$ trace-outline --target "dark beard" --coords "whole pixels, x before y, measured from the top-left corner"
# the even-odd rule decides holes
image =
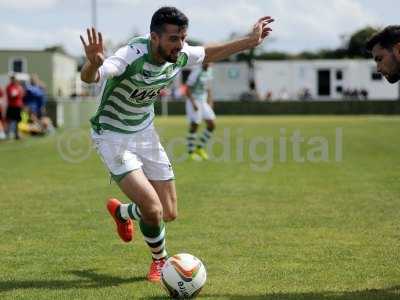
[[[387,74],[386,79],[387,79],[389,83],[393,84],[399,81],[400,79],[400,61],[398,61],[393,53],[392,54],[391,59],[394,66],[395,66],[393,72],[390,72],[390,74]]]
[[[386,77],[387,81],[389,81],[389,83],[395,83],[399,81],[400,79],[400,66],[398,66],[397,70],[391,74]]]
[[[387,77],[386,78],[389,83],[393,84],[399,81],[400,81],[400,71]]]
[[[177,60],[178,59],[171,56],[168,56],[164,50],[160,45],[157,50],[158,50],[158,52],[162,59],[168,62],[172,63],[176,63]]]

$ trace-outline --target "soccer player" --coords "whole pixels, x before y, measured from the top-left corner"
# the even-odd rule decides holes
[[[148,275],[148,281],[160,281],[160,272],[167,256],[165,244],[165,222],[174,220],[177,216],[177,199],[173,170],[153,125],[154,112],[153,103],[158,97],[161,90],[170,84],[183,67],[220,60],[233,54],[259,45],[271,32],[269,25],[274,20],[270,17],[264,17],[258,20],[249,34],[237,40],[212,46],[200,47],[191,47],[185,41],[187,36],[188,20],[184,14],[174,7],[162,7],[156,11],[152,17],[150,27],[150,35],[133,39],[125,46],[117,50],[115,54],[105,59],[104,55],[102,35],[93,28],[87,30],[87,40],[81,37],[87,59],[81,71],[81,77],[84,82],[97,84],[101,89],[100,96],[101,102],[97,112],[91,120],[92,130],[92,139],[97,150],[112,177],[132,203],[123,204],[116,199],[108,199],[107,208],[116,224],[118,234],[123,241],[130,242],[134,235],[133,220],[137,222],[153,258]]]
[[[378,72],[382,74],[390,83],[397,83],[400,79],[400,26],[389,26],[381,31],[375,34],[367,41],[366,46],[367,50],[371,52],[373,57],[377,64],[377,68]]]
[[[215,114],[212,108],[213,106],[213,102],[211,94],[210,84],[212,77],[211,68],[209,67],[209,63],[203,63],[201,66],[192,70],[187,81],[188,90],[187,90],[186,113],[188,120],[190,123],[189,132],[187,138],[188,151],[190,159],[197,161],[208,159],[208,155],[204,148],[206,144],[211,137],[215,128]],[[203,119],[206,124],[206,128],[199,139],[198,143],[196,144],[197,130]]]

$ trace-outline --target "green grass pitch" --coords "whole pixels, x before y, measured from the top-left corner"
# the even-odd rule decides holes
[[[182,139],[186,134],[186,122],[183,117],[158,118],[156,123],[163,141],[173,152],[179,207],[178,219],[167,226],[167,246],[170,254],[188,252],[201,258],[208,270],[208,278],[200,299],[275,300],[339,300],[400,299],[400,118],[376,116],[354,117],[317,116],[288,117],[218,117],[214,160],[199,163],[180,160],[185,150]],[[89,148],[88,127],[80,130],[64,130],[51,137],[25,139],[19,142],[4,142],[0,144],[0,299],[164,299],[165,293],[159,285],[149,283],[144,279],[150,263],[149,253],[139,232],[132,244],[122,244],[114,230],[114,225],[105,208],[105,200],[112,195],[127,201],[115,184],[110,185],[107,173],[96,153]],[[296,131],[304,142],[295,145],[291,140]]]

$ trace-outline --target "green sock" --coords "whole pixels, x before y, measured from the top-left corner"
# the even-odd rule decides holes
[[[143,235],[146,242],[150,249],[152,254],[153,260],[159,260],[167,257],[167,254],[165,246],[165,226],[163,220],[159,226],[152,226],[145,223],[141,219],[139,223],[141,231]]]

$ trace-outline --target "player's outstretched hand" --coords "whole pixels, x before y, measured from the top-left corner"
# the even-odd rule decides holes
[[[270,33],[272,30],[269,25],[271,23],[275,20],[270,17],[271,16],[265,16],[261,18],[260,18],[254,26],[252,31],[250,34],[251,37],[255,39],[256,45],[260,45],[263,41]]]
[[[93,66],[99,67],[103,64],[104,58],[104,51],[102,35],[99,31],[97,34],[95,27],[90,29],[88,27],[87,31],[87,35],[88,43],[86,43],[85,39],[84,39],[81,34],[80,38],[84,47],[85,53],[87,58]]]

